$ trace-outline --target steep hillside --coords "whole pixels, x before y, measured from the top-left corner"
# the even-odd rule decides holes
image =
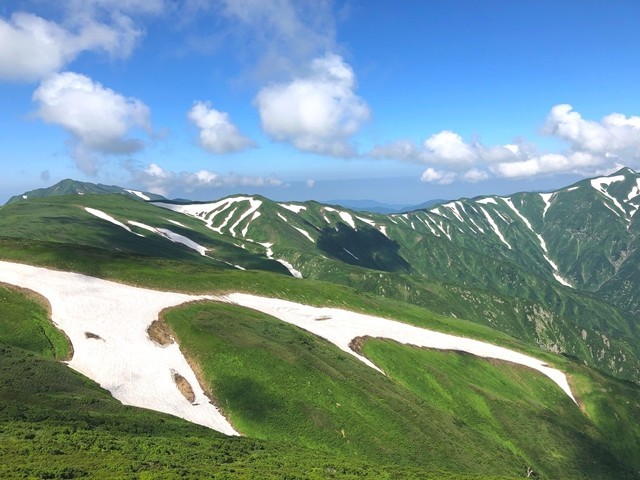
[[[36,304],[12,288],[0,289],[0,324],[2,427],[3,477],[72,478],[91,476],[151,475],[166,478],[192,478],[237,475],[255,478],[387,478],[521,478],[530,467],[542,478],[635,479],[640,419],[639,388],[603,376],[568,359],[532,350],[528,352],[567,372],[581,408],[550,379],[533,370],[457,352],[421,349],[382,339],[361,338],[352,347],[384,370],[386,375],[326,341],[268,315],[230,304],[198,303],[167,310],[163,318],[172,329],[169,333],[198,367],[201,383],[241,433],[252,438],[229,439],[153,412],[121,406],[91,382],[44,356],[65,355],[65,339],[47,324],[46,303]],[[113,306],[126,307],[130,291],[143,291],[57,272],[51,279],[45,272],[32,276],[32,286],[50,297],[54,320],[64,311],[63,325],[75,347],[73,366],[86,357],[84,344],[94,344],[90,357],[104,367],[109,346],[118,346],[119,369],[133,366],[128,360],[139,355],[133,331],[144,313],[131,310],[130,316],[115,312],[112,322],[101,317],[104,301],[109,301],[101,285],[114,292]],[[499,334],[453,319],[439,319],[426,311],[384,301],[362,299],[376,312],[394,312],[402,318],[468,336],[492,338],[528,350]],[[304,285],[297,295],[331,297],[335,302],[358,306],[358,295],[342,292],[337,294]],[[155,390],[144,385],[147,368],[137,360],[128,378],[140,384],[140,392],[149,397]],[[308,326],[337,331],[331,318],[339,312],[327,310],[321,317],[313,314]],[[107,385],[115,395],[130,390],[128,385]],[[170,294],[146,291],[171,304]],[[79,295],[87,297],[92,309],[82,309]],[[203,285],[204,275],[191,280],[192,286]],[[154,371],[152,377],[160,384],[164,375]],[[174,283],[185,283],[169,268]],[[248,274],[234,270],[222,270],[239,277]],[[16,330],[32,332],[26,336],[15,335]],[[16,272],[34,270],[20,265]],[[308,283],[290,279],[291,285]],[[153,347],[164,352],[168,345]],[[77,304],[76,311],[64,304]]]
[[[613,374],[640,381],[640,326],[635,309],[638,286],[635,213],[640,203],[639,175],[627,168],[613,175],[584,181],[551,193],[521,193],[506,197],[488,197],[460,200],[424,210],[386,216],[359,212],[313,202],[278,203],[259,196],[233,196],[213,202],[181,204],[164,201],[150,203],[129,199],[122,195],[77,195],[23,200],[0,209],[0,235],[5,238],[56,242],[200,263],[216,268],[259,269],[351,286],[359,290],[419,305],[444,315],[462,318],[487,325],[543,348],[573,356]]]

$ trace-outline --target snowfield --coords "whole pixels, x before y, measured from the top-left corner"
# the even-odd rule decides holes
[[[74,354],[69,366],[97,382],[123,404],[146,408],[171,414],[230,435],[238,434],[219,411],[211,404],[199,384],[195,375],[176,343],[163,347],[153,342],[147,335],[147,329],[163,309],[205,298],[195,296],[142,289],[86,276],[0,261],[0,281],[36,291],[50,301],[54,323],[67,334],[73,344]],[[192,387],[196,398],[192,405],[178,390],[173,379],[174,371],[184,377]],[[99,337],[89,339],[88,334]]]
[[[406,344],[443,350],[457,350],[483,357],[508,361],[535,369],[550,378],[576,403],[564,374],[535,358],[501,347],[475,340],[437,332],[391,320],[332,308],[318,308],[292,302],[238,293],[233,293],[220,297],[208,295],[191,295],[142,289],[83,275],[0,261],[0,281],[35,291],[47,298],[51,305],[53,322],[67,334],[73,346],[74,354],[69,366],[97,382],[122,403],[168,413],[211,428],[228,435],[239,435],[217,408],[210,403],[177,343],[162,347],[149,338],[147,330],[163,309],[198,300],[223,301],[264,312],[323,338],[380,372],[376,365],[350,348],[353,339],[365,336],[391,339]],[[192,404],[180,393],[174,381],[174,372],[188,380],[195,394],[195,400]]]

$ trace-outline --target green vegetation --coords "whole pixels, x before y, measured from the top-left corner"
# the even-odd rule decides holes
[[[166,415],[123,406],[95,384],[58,362],[71,354],[68,340],[49,322],[46,302],[30,293],[0,286],[0,478],[435,478],[452,479],[521,478],[529,466],[542,478],[626,479],[640,477],[640,387],[608,375],[640,381],[640,344],[637,216],[630,217],[640,200],[626,197],[639,175],[625,170],[625,180],[610,185],[608,193],[618,199],[623,211],[585,181],[554,194],[550,209],[538,193],[515,194],[509,199],[532,228],[500,196],[482,204],[464,198],[453,206],[393,216],[343,213],[310,201],[297,214],[261,196],[260,217],[248,215],[249,201],[230,202],[212,221],[215,233],[202,221],[134,199],[119,188],[67,181],[0,208],[0,259],[76,272],[154,289],[207,294],[237,291],[368,313],[500,345],[533,355],[568,373],[580,410],[547,378],[527,369],[457,353],[419,349],[380,339],[359,339],[358,347],[388,374],[382,375],[319,338],[263,314],[226,304],[202,303],[166,311],[166,317],[182,346],[199,365],[204,383],[236,427],[251,438],[230,438]],[[207,257],[129,221],[168,229],[208,248]],[[566,288],[554,279],[537,234],[544,236],[549,256],[576,289]],[[306,278],[294,280],[283,265],[265,256],[266,248],[258,242],[270,243],[275,257],[290,261]],[[85,206],[101,210],[130,227],[130,231],[87,213]],[[511,249],[496,236],[485,213],[498,225]]]
[[[0,478],[8,480],[25,478],[42,479],[102,478],[119,479],[233,479],[238,478],[273,479],[413,479],[486,480],[504,478],[427,471],[408,465],[393,465],[350,458],[341,453],[328,453],[303,447],[297,444],[244,438],[229,438],[210,430],[164,414],[122,405],[96,384],[46,355],[32,352],[41,348],[36,338],[28,345],[18,336],[5,334],[9,320],[26,328],[46,317],[46,310],[32,300],[18,293],[3,290],[0,305],[1,332],[0,348]],[[14,340],[20,347],[11,345]]]
[[[598,429],[555,384],[545,377],[529,369],[488,361],[463,354],[422,350],[380,340],[365,341],[364,352],[388,373],[386,377],[321,339],[263,314],[232,305],[206,302],[173,309],[165,312],[165,319],[179,338],[181,346],[201,367],[204,380],[235,427],[251,437],[294,442],[322,451],[347,454],[352,458],[451,471],[518,477],[530,465],[544,478],[635,478],[628,451],[613,452],[608,446],[613,434],[612,429]],[[637,441],[638,437],[626,436],[626,442]]]
[[[306,278],[352,287],[356,292],[389,298],[423,307],[440,315],[459,318],[486,325],[537,347],[581,358],[590,365],[621,377],[640,382],[640,325],[634,319],[635,286],[640,284],[636,266],[636,216],[629,223],[603,205],[603,196],[585,182],[573,191],[561,190],[553,198],[553,207],[545,214],[545,204],[538,193],[515,194],[510,199],[521,214],[528,218],[535,232],[498,196],[488,205],[465,199],[456,203],[457,216],[450,207],[417,211],[403,215],[351,214],[309,201],[297,214],[266,198],[255,197],[261,204],[256,218],[250,213],[251,203],[247,199],[230,202],[211,220],[215,233],[202,220],[158,207],[123,194],[98,195],[85,184],[70,182],[58,194],[88,188],[87,194],[21,199],[0,209],[0,235],[4,242],[46,242],[46,248],[61,249],[61,257],[55,261],[60,269],[83,261],[63,258],[69,250],[98,248],[115,255],[143,256],[198,265],[209,271],[236,270],[233,266],[290,275],[284,265],[266,257],[266,248],[257,242],[271,243],[275,258],[287,259]],[[208,248],[208,257],[128,222],[141,222],[154,227],[168,229]],[[254,278],[220,275],[219,288],[231,287],[268,294],[274,289],[264,285],[253,291]],[[581,290],[568,289],[555,280],[536,233],[540,233],[546,240],[550,258],[560,266],[560,271]],[[136,235],[84,211],[85,206],[104,211],[131,228]],[[623,204],[635,177],[627,171],[628,180],[610,187]],[[508,249],[496,235],[482,210],[491,216],[514,249]],[[145,284],[144,275],[131,270],[113,278]],[[101,277],[100,267],[88,265],[73,267]],[[193,289],[173,280],[174,289]],[[356,229],[344,222],[349,214]]]
[[[51,324],[47,310],[49,306],[47,300],[32,292],[24,292],[13,287],[0,284],[0,341],[41,355],[45,357],[61,360],[69,358],[71,354],[71,346],[66,336]]]

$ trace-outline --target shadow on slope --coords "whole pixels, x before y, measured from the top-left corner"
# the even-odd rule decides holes
[[[323,228],[317,241],[318,249],[343,262],[368,268],[390,272],[405,271],[410,270],[410,266],[399,253],[400,244],[390,239],[376,229],[369,227],[356,230],[352,229],[343,223],[338,223],[335,228],[329,227]]]

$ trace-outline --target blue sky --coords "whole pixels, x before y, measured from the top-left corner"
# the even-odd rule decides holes
[[[613,171],[623,165],[640,169],[640,3],[635,0],[555,0],[469,0],[384,2],[377,0],[59,0],[6,0],[0,3],[0,139],[3,148],[0,199],[67,178],[133,187],[176,197],[211,199],[234,193],[260,193],[275,199],[372,199],[393,204],[416,204],[426,200],[559,187],[586,176]]]

